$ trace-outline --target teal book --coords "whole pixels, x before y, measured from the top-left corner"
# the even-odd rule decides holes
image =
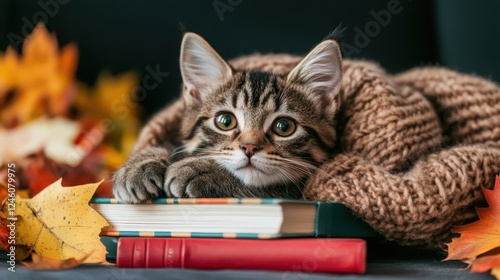
[[[117,254],[118,237],[108,236],[101,236],[100,239],[102,243],[106,248],[107,251],[106,258],[109,262],[110,261],[116,260]]]
[[[201,198],[178,198],[158,199],[142,204],[124,204],[110,198],[98,198],[91,201],[90,206],[104,217],[109,223],[111,227],[102,229],[101,236],[130,237],[198,237],[266,239],[286,237],[329,237],[374,238],[380,237],[372,228],[341,203],[334,203],[294,200],[271,199]]]

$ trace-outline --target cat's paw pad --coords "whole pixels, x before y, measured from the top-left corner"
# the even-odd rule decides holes
[[[175,163],[169,166],[165,183],[164,189],[168,196],[175,197],[189,197],[193,198],[200,197],[217,197],[218,195],[216,191],[217,185],[215,181],[216,175],[214,172],[214,162],[193,158],[188,158]]]
[[[167,162],[164,160],[142,158],[125,164],[113,175],[113,192],[115,197],[120,201],[124,203],[139,203],[160,197],[165,197],[165,194],[163,190],[165,175],[167,168]]]

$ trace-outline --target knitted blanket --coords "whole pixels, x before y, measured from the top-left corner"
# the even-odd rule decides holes
[[[323,165],[314,177],[310,179],[304,190],[304,199],[341,202],[352,210],[386,238],[402,245],[417,245],[438,248],[450,239],[452,226],[475,217],[474,204],[483,200],[481,186],[492,188],[495,176],[500,173],[500,88],[493,83],[481,78],[434,67],[417,68],[397,75],[389,75],[376,64],[364,61],[344,60],[341,94],[343,100],[338,118],[339,152]],[[152,145],[167,145],[178,141],[179,125],[183,110],[183,100],[178,100],[153,118],[143,130],[135,147],[136,151]],[[229,61],[234,68],[250,68],[284,74],[300,61],[301,57],[282,55],[253,55]]]

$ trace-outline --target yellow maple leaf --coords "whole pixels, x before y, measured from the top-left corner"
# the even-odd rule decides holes
[[[16,226],[17,230],[16,243],[30,247],[41,256],[56,259],[67,259],[72,258],[81,259],[88,255],[86,262],[105,262],[106,249],[99,239],[99,233],[103,227],[109,226],[106,220],[88,205],[89,201],[100,183],[96,183],[71,187],[62,187],[60,178],[31,199],[23,199],[17,198],[16,214],[18,218]]]

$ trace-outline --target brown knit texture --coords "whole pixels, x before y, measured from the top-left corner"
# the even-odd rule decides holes
[[[314,177],[310,179],[304,190],[304,198],[309,200],[334,201],[343,203],[385,237],[402,245],[416,245],[439,248],[450,239],[452,226],[461,223],[475,216],[472,206],[483,199],[481,186],[492,187],[495,176],[500,173],[500,87],[482,78],[433,67],[418,68],[393,76],[386,74],[382,68],[372,62],[345,60],[343,64],[343,76],[341,94],[343,101],[339,116],[339,142],[342,152],[323,165]],[[183,108],[182,101],[178,101],[152,119],[142,132],[136,147],[137,151],[149,146],[165,145],[176,141]],[[282,74],[286,74],[300,61],[300,57],[284,55],[252,55],[229,61],[237,69],[250,68]]]
[[[481,186],[493,187],[494,177],[500,170],[500,89],[492,83],[481,78],[462,74],[441,68],[419,68],[391,77],[373,63],[345,61],[342,88],[346,97],[341,123],[346,127],[340,139],[344,152],[334,157],[332,161],[322,166],[320,171],[309,183],[305,192],[305,199],[342,202],[388,239],[404,245],[422,245],[428,247],[440,247],[450,239],[452,225],[461,223],[474,216],[472,204],[482,199]]]

